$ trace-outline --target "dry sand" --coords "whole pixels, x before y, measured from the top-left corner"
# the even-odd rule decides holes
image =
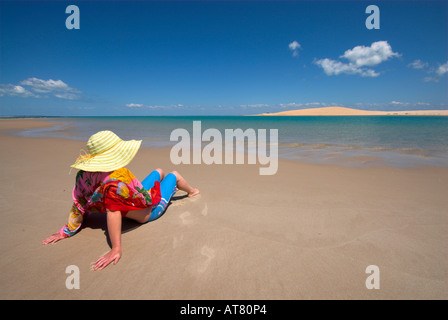
[[[371,111],[363,110],[341,107],[324,107],[322,108],[316,108],[302,109],[286,111],[275,113],[269,113],[259,114],[262,116],[333,116],[348,115],[352,116],[359,115],[363,116],[370,115],[404,115],[414,116],[418,115],[420,116],[424,115],[429,116],[448,116],[448,110],[422,110],[400,111]]]
[[[105,214],[91,216],[81,233],[52,245],[42,246],[42,240],[59,229],[67,221],[75,172],[69,173],[69,168],[81,148],[85,148],[85,142],[58,139],[24,138],[0,134],[1,161],[0,242],[1,254],[0,299],[448,299],[448,196],[448,169],[432,167],[404,169],[386,167],[360,168],[280,161],[277,175],[260,177],[257,165],[171,165],[168,149],[142,149],[128,167],[137,177],[143,178],[155,167],[181,172],[191,184],[201,189],[201,195],[191,199],[182,197],[182,192],[178,192],[163,217],[143,226],[129,221],[124,221],[122,240],[123,254],[119,263],[100,271],[91,271],[91,264],[109,249],[105,232]],[[380,289],[366,290],[366,268],[376,264],[380,270]],[[65,271],[70,264],[80,268],[80,290],[68,290],[65,285],[68,275]],[[6,121],[0,121],[0,130]]]

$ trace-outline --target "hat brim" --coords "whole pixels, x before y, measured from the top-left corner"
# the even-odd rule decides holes
[[[139,149],[141,145],[142,140],[131,140],[127,141],[122,141],[118,143],[110,149],[100,154],[93,156],[87,157],[86,160],[78,161],[70,167],[72,167],[80,170],[92,172],[108,172],[116,170],[124,167],[132,161]]]

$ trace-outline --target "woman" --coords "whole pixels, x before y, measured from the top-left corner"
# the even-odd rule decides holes
[[[60,231],[43,240],[42,244],[50,244],[72,236],[80,230],[83,221],[91,212],[107,212],[107,226],[112,246],[111,250],[95,262],[93,270],[102,269],[112,262],[117,263],[121,256],[121,227],[122,217],[126,217],[141,223],[155,220],[163,214],[171,198],[178,189],[187,192],[189,197],[199,194],[199,190],[190,186],[184,178],[176,171],[171,172],[165,177],[162,169],[156,169],[140,183],[130,171],[124,167],[129,164],[136,154],[141,144],[141,140],[124,141],[111,131],[100,131],[90,137],[87,143],[89,154],[81,155],[71,167],[81,170],[77,174],[73,194],[73,205],[69,217],[68,223],[62,227]]]

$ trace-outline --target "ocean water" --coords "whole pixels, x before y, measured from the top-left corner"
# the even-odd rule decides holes
[[[111,130],[124,139],[143,139],[143,146],[150,147],[173,146],[178,141],[170,141],[171,132],[178,128],[184,128],[193,136],[193,121],[200,121],[202,132],[209,128],[219,129],[224,139],[226,129],[255,129],[267,129],[267,142],[269,142],[269,129],[278,129],[278,157],[293,160],[322,163],[334,163],[355,166],[364,166],[387,165],[402,167],[426,165],[448,166],[448,117],[428,116],[320,116],[292,117],[224,116],[167,116],[165,117],[93,117],[45,118],[59,124],[51,128],[32,129],[21,132],[22,136],[37,137],[61,137],[87,141],[91,135],[101,130]],[[209,143],[203,141],[203,146]]]

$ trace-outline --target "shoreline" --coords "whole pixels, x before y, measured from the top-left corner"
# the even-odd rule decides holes
[[[8,131],[10,130],[15,131],[27,129],[42,128],[50,128],[60,123],[56,123],[44,120],[41,118],[10,118],[12,119],[4,118],[0,118],[0,132],[4,131]]]
[[[377,147],[343,145],[299,143],[278,142],[278,159],[301,163],[344,166],[349,167],[391,167],[402,168],[439,167],[444,168],[448,167],[448,163],[443,160],[439,154],[428,156],[426,152],[435,152],[430,150],[420,149],[396,148],[396,149]],[[47,121],[40,119],[0,119],[0,133],[23,137],[39,138],[43,139],[52,138],[57,138],[78,141],[87,141],[88,137],[83,137],[75,136],[67,131],[71,126],[63,120],[71,118],[63,118],[58,121]],[[155,149],[172,148],[176,142],[157,142],[144,140],[142,144],[142,148],[149,149]],[[222,164],[212,164],[212,166],[226,166],[223,152]],[[247,163],[248,157],[246,147],[244,151],[244,163]],[[201,153],[208,142],[201,141]],[[261,167],[260,159],[257,159],[255,166]],[[24,135],[19,132],[24,131],[28,129],[32,130]],[[235,149],[233,155],[234,159],[237,152]],[[46,129],[52,131],[47,134]],[[190,163],[192,163],[191,155],[190,157]]]

